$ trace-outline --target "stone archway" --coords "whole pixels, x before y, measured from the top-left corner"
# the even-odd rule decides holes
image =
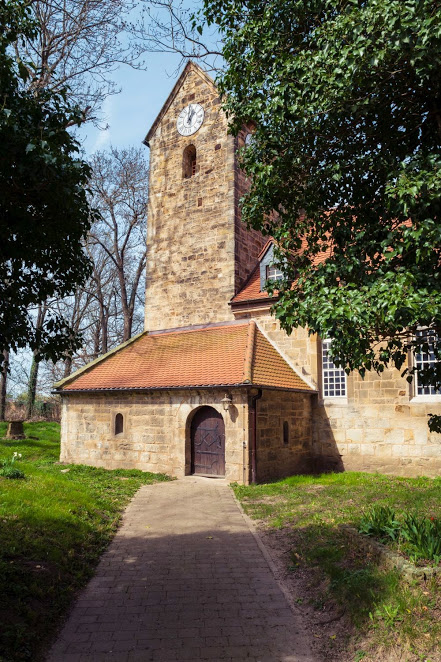
[[[197,410],[192,419],[190,429],[191,451],[191,473],[196,475],[217,476],[225,476],[225,427],[222,415],[212,407],[204,406]]]

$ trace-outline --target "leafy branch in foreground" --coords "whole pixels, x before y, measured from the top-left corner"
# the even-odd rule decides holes
[[[22,0],[9,0],[0,5],[0,87],[2,94],[0,109],[0,231],[2,238],[0,249],[0,351],[28,347],[38,349],[40,358],[57,359],[68,349],[78,345],[78,341],[65,319],[55,313],[48,314],[41,327],[37,328],[32,311],[50,297],[62,297],[72,292],[78,284],[84,282],[90,271],[90,263],[83,250],[83,243],[95,214],[90,210],[86,195],[86,188],[90,172],[88,165],[78,157],[79,145],[69,132],[68,127],[82,122],[82,115],[78,108],[71,106],[65,90],[56,91],[42,88],[37,97],[28,88],[29,70],[13,57],[12,47],[16,40],[34,37],[36,27],[30,16],[29,3]]]
[[[371,0],[362,3],[343,0],[286,0],[204,0],[203,19],[218,28],[224,41],[225,70],[218,80],[234,134],[249,120],[255,123],[254,141],[243,153],[243,167],[253,182],[242,203],[245,223],[277,239],[279,261],[287,274],[274,312],[287,332],[300,325],[323,337],[333,337],[332,353],[335,363],[363,373],[397,367],[411,380],[414,373],[407,368],[408,353],[430,350],[436,359],[441,359],[441,206],[441,6],[431,0]],[[441,361],[419,371],[418,382],[441,389]],[[431,429],[441,429],[439,417],[430,418]],[[421,328],[431,329],[429,336],[416,333]]]

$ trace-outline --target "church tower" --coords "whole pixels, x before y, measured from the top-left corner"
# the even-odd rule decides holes
[[[143,142],[150,147],[150,173],[147,230],[147,257],[145,329],[149,331],[234,320],[229,302],[251,273],[263,243],[260,233],[246,230],[240,219],[239,201],[246,189],[246,180],[237,163],[237,150],[245,143],[246,129],[236,139],[229,135],[226,116],[222,110],[217,88],[211,78],[195,63],[189,61]]]

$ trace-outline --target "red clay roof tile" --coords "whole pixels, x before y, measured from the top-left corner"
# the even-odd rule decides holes
[[[253,329],[254,321],[237,323],[186,330],[176,330],[144,334],[90,366],[82,369],[57,385],[59,390],[65,393],[86,390],[112,390],[174,388],[251,385],[310,391],[312,390],[289,365],[258,329]]]
[[[231,299],[231,304],[233,304],[247,301],[262,300],[266,299],[270,302],[270,298],[267,292],[260,289],[260,265],[258,264],[247,281],[235,296]]]

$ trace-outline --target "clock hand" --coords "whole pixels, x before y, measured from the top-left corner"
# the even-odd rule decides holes
[[[191,121],[193,116],[195,112],[195,111],[190,104],[189,109],[189,111],[187,121],[188,124],[191,124]]]

